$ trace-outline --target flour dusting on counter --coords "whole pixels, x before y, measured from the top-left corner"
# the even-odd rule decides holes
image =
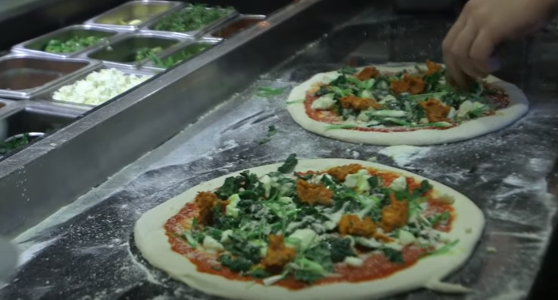
[[[422,147],[403,145],[393,146],[387,147],[379,151],[379,153],[387,156],[394,160],[398,166],[407,166],[415,160],[423,157],[430,151],[430,147]]]

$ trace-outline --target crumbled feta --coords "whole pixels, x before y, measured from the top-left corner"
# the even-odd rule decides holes
[[[372,112],[371,114],[375,116],[394,117],[404,117],[408,114],[404,111],[394,110],[380,110],[378,111]]]
[[[400,191],[404,190],[407,186],[406,179],[404,176],[401,176],[396,179],[390,184],[390,188],[396,191]]]
[[[223,245],[209,235],[206,235],[204,238],[203,243],[203,247],[208,250],[212,250],[217,252],[221,251],[225,250],[224,249]]]
[[[352,267],[359,267],[363,265],[363,259],[356,257],[346,257],[344,260],[344,262],[348,265]]]
[[[53,95],[53,99],[61,101],[93,105],[99,105],[119,95],[141,83],[152,76],[140,76],[131,74],[127,74],[114,68],[110,69],[105,69],[89,74],[85,79],[77,81],[73,84],[64,86],[57,90]]]
[[[335,104],[335,100],[333,98],[333,94],[327,94],[323,96],[322,96],[314,101],[311,106],[311,109],[316,110],[326,110],[328,109]]]

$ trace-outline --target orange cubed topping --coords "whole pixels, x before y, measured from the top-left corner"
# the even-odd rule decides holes
[[[406,72],[401,80],[396,80],[392,79],[390,87],[393,92],[397,94],[401,94],[407,92],[414,95],[424,92],[426,84],[421,77],[416,75],[411,75]]]
[[[298,180],[296,190],[297,190],[297,194],[301,202],[307,203],[313,205],[317,203],[323,205],[329,205],[333,204],[333,191],[329,190],[325,185],[321,184],[313,184],[308,182],[304,180]]]
[[[211,192],[199,192],[195,199],[195,204],[199,210],[197,220],[199,224],[204,225],[212,223],[213,212],[213,208],[219,203],[219,200],[215,193]]]
[[[359,73],[355,75],[358,80],[363,81],[372,78],[377,78],[379,74],[379,71],[374,67],[364,67]]]
[[[441,70],[442,68],[442,66],[433,62],[429,60],[426,60],[426,64],[427,68],[426,75],[430,75],[435,73]]]
[[[375,99],[369,98],[363,98],[357,97],[353,95],[349,95],[340,99],[341,104],[343,108],[347,109],[364,110],[371,108],[378,109],[382,107],[383,106],[374,100]]]
[[[284,266],[293,260],[296,256],[296,250],[285,245],[284,242],[283,236],[279,235],[268,235],[268,246],[266,254],[261,263],[265,270],[273,274],[279,273],[283,270]]]
[[[396,199],[395,195],[392,191],[389,196],[390,200],[390,204],[383,207],[382,211],[381,228],[386,232],[390,232],[395,229],[405,226],[407,224],[409,207],[407,199],[400,201]]]
[[[370,237],[374,236],[376,230],[376,226],[369,216],[365,216],[362,221],[358,215],[350,214],[352,215],[343,215],[341,219],[338,224],[340,235],[350,235],[357,236]]]
[[[419,103],[426,113],[427,118],[429,122],[448,122],[450,121],[447,117],[451,109],[450,107],[445,105],[439,101],[431,98],[426,100]]]
[[[358,164],[350,164],[348,165],[340,166],[329,169],[326,173],[338,180],[341,181],[345,181],[347,175],[352,174],[353,174],[364,168],[364,167]]]

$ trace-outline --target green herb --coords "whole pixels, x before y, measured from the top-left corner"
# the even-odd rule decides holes
[[[345,124],[343,125],[329,125],[324,128],[327,130],[344,129],[351,129],[359,127],[356,125],[351,125]]]
[[[257,268],[246,274],[248,275],[255,278],[261,279],[266,278],[271,276],[271,274],[261,268]]]
[[[444,245],[444,246],[429,255],[442,255],[450,253],[451,250],[459,243],[459,239],[457,239],[453,241]]]
[[[278,171],[284,174],[290,173],[294,171],[295,168],[298,163],[298,161],[296,157],[296,154],[290,154],[285,161],[283,165],[278,168]]]
[[[282,88],[261,87],[260,87],[259,87],[256,93],[257,96],[262,97],[270,98],[271,97],[282,94],[286,89],[286,87]]]
[[[154,29],[156,30],[176,32],[185,32],[197,30],[219,19],[224,17],[234,11],[233,7],[222,8],[218,6],[214,7],[209,7],[205,4],[190,4],[188,7],[172,13],[161,20],[155,25]]]
[[[62,53],[70,53],[75,52],[82,49],[98,43],[103,39],[102,37],[94,36],[78,37],[80,36],[74,36],[67,40],[53,39],[48,41],[44,49],[45,52],[61,54]]]
[[[267,137],[261,140],[260,143],[260,144],[264,144],[270,141],[272,136],[274,136],[277,132],[275,126],[272,125],[268,127]]]
[[[446,222],[448,221],[451,216],[451,214],[447,211],[443,212],[445,213],[438,214],[433,217],[429,218],[428,221],[433,225],[431,226],[435,226],[441,223]]]
[[[402,252],[391,248],[382,248],[382,251],[386,258],[392,262],[399,264],[403,264],[404,262],[403,256]]]

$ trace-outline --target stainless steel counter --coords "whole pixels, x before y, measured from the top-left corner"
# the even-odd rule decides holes
[[[532,104],[530,113],[517,123],[501,131],[468,141],[424,148],[424,154],[411,158],[390,158],[379,153],[383,148],[339,142],[308,133],[293,122],[285,108],[285,98],[292,87],[318,72],[334,69],[348,63],[359,65],[392,61],[421,61],[428,58],[440,59],[440,42],[449,27],[450,20],[431,16],[414,18],[397,16],[378,2],[327,0],[309,0],[293,4],[268,19],[269,27],[253,27],[208,50],[197,58],[172,69],[115,101],[93,110],[79,120],[0,164],[0,190],[13,201],[0,201],[0,231],[13,237],[24,251],[20,269],[10,284],[0,289],[1,299],[213,299],[169,278],[143,261],[134,246],[131,234],[135,220],[145,211],[203,181],[238,170],[282,160],[292,152],[303,158],[349,158],[366,159],[375,156],[379,162],[409,170],[443,183],[462,192],[482,208],[487,218],[487,229],[470,262],[447,280],[472,287],[476,293],[460,296],[442,295],[423,290],[392,298],[413,300],[456,299],[523,299],[532,285],[554,225],[557,207],[556,171],[558,119],[556,68],[558,58],[552,55],[558,37],[553,30],[533,40],[513,43],[503,50],[504,69],[497,75],[524,88]],[[285,93],[269,99],[256,96],[257,87],[286,87]],[[260,144],[272,124],[278,132],[267,144]],[[101,182],[105,178],[109,179],[84,195],[84,190]],[[129,165],[116,173],[117,166]],[[61,175],[51,176],[58,169]]]

